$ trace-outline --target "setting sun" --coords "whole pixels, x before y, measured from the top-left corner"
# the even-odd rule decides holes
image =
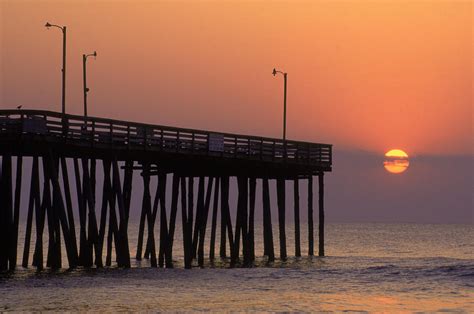
[[[407,153],[400,149],[393,149],[384,154],[386,155],[385,156],[384,167],[388,172],[395,174],[401,173],[407,170],[408,166],[409,166],[408,155]]]

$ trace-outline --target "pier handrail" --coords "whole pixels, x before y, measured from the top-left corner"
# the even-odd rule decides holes
[[[174,127],[116,120],[107,118],[89,117],[68,114],[64,115],[58,112],[43,110],[2,110],[0,112],[0,134],[30,134],[67,141],[76,141],[82,144],[100,147],[100,145],[111,145],[120,148],[203,155],[255,160],[324,165],[330,167],[332,163],[332,145],[290,140],[286,140],[264,137]]]

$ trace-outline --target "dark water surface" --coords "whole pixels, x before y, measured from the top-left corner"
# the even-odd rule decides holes
[[[175,269],[150,269],[147,261],[137,262],[132,258],[133,267],[129,269],[108,268],[88,270],[84,269],[36,272],[33,268],[25,269],[19,268],[15,273],[0,274],[0,310],[110,311],[123,310],[151,310],[174,311],[178,310],[245,311],[263,310],[278,311],[412,311],[474,311],[474,225],[371,224],[328,224],[327,229],[327,258],[312,257],[290,258],[284,263],[278,261],[270,265],[262,258],[257,259],[256,267],[228,269],[226,261],[217,261],[212,265],[208,263],[203,270],[197,267],[186,271],[182,267],[182,253],[181,230],[177,229],[174,251]],[[130,223],[130,245],[133,257],[136,244],[136,224]],[[293,231],[290,225],[287,231],[289,255],[293,253]],[[262,255],[261,231],[257,229],[256,255]],[[302,252],[306,253],[306,230],[302,229]],[[278,235],[275,231],[274,236],[276,251],[278,256]]]

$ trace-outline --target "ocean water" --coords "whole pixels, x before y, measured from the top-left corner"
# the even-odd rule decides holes
[[[20,267],[15,272],[0,274],[0,310],[39,311],[115,311],[119,310],[188,311],[421,311],[474,311],[474,225],[374,224],[328,224],[326,236],[326,257],[291,257],[294,253],[293,225],[287,228],[289,259],[285,262],[267,263],[264,257],[258,257],[255,266],[251,268],[228,268],[228,261],[218,259],[212,265],[208,260],[204,268],[194,267],[190,270],[183,269],[181,229],[177,227],[174,248],[175,269],[150,268],[147,259],[139,262],[132,259],[132,269],[117,268],[64,270],[56,271],[46,270],[38,272],[33,268],[24,269]],[[129,228],[129,239],[132,258],[136,251],[137,223],[132,221]],[[256,255],[261,256],[263,249],[261,229],[256,228]],[[303,256],[307,251],[307,231],[303,226],[301,235]],[[274,228],[275,253],[278,257],[278,231]]]

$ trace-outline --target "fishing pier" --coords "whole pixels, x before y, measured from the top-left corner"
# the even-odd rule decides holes
[[[172,255],[176,223],[181,223],[183,235],[184,268],[191,268],[194,262],[203,267],[205,259],[230,258],[230,265],[251,266],[257,253],[267,256],[269,261],[275,260],[275,242],[279,247],[279,258],[285,260],[287,256],[286,221],[286,181],[292,181],[294,194],[295,256],[301,256],[299,181],[308,180],[307,214],[308,218],[308,255],[314,255],[313,180],[318,179],[318,256],[324,256],[324,174],[332,170],[332,145],[179,128],[73,115],[41,110],[0,110],[0,151],[1,159],[0,194],[0,270],[15,270],[19,254],[23,268],[32,265],[38,269],[46,267],[57,269],[63,267],[61,249],[65,248],[69,268],[111,266],[113,257],[118,267],[130,267],[131,258],[149,258],[152,267],[173,267]],[[257,182],[262,187],[263,229],[264,252],[255,252],[255,215]],[[136,256],[130,257],[128,233],[129,216],[132,209],[140,212],[140,221]],[[229,179],[236,177],[238,194],[236,216],[231,218],[229,199]],[[23,252],[18,252],[20,211],[26,214],[25,238]],[[276,180],[277,207],[271,208],[269,180]],[[272,215],[278,215],[278,242],[273,237]],[[24,158],[31,158],[31,176],[23,175]],[[141,198],[141,208],[131,208],[132,194]],[[137,172],[144,183],[133,187],[133,177]],[[167,201],[166,184],[171,184],[171,199]],[[99,168],[103,179],[103,186],[97,186]],[[151,191],[151,180],[157,180],[157,191]],[[209,252],[204,252],[204,241],[210,241]],[[28,189],[22,192],[22,181],[27,180]],[[27,196],[28,202],[21,203],[22,193]],[[155,239],[155,226],[159,226],[159,236]],[[206,240],[207,223],[212,227]],[[43,241],[47,235],[48,246],[44,248]],[[30,256],[30,245],[34,245],[34,253]],[[78,213],[79,221],[74,220],[74,212]],[[220,227],[220,239],[215,238]],[[193,192],[197,183],[197,195]]]

